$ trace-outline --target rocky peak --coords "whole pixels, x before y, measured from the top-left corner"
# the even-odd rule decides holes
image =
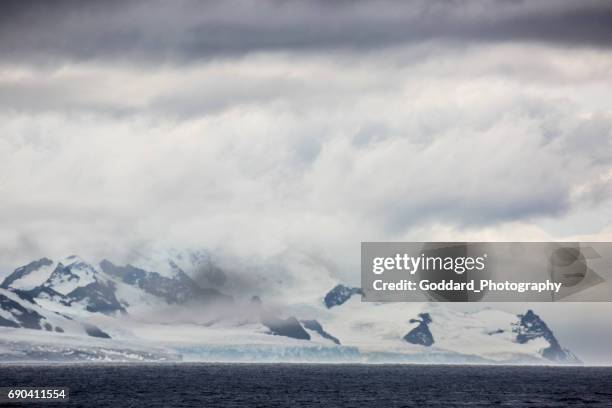
[[[0,326],[17,328],[21,327],[31,329],[41,329],[41,320],[44,318],[40,314],[26,307],[20,302],[18,300],[19,294],[7,291],[5,292],[0,291],[0,311],[5,312],[0,314]]]
[[[355,287],[351,287],[339,284],[328,292],[324,298],[324,302],[325,306],[329,309],[335,306],[341,305],[350,299],[354,295],[359,294],[363,295],[363,291],[359,288]]]
[[[538,338],[543,338],[548,342],[549,346],[541,351],[542,356],[547,359],[555,362],[566,363],[580,363],[580,360],[572,353],[569,350],[562,348],[559,342],[543,320],[530,309],[524,315],[518,315],[520,320],[515,326],[513,330],[516,334],[516,342],[523,344]]]
[[[407,342],[428,347],[434,344],[434,339],[432,334],[428,327],[428,325],[433,321],[429,313],[420,313],[419,315],[420,319],[411,319],[409,323],[418,323],[418,326],[414,328],[407,334],[402,338]]]
[[[22,279],[26,277],[32,273],[44,267],[51,266],[53,263],[53,261],[47,258],[42,258],[26,265],[15,269],[13,273],[6,277],[0,285],[0,288],[8,289],[13,283]]]
[[[303,323],[304,328],[310,330],[314,331],[324,338],[329,340],[333,342],[338,345],[341,345],[339,339],[324,330],[322,326],[318,321],[313,319],[314,320],[301,320],[302,325]]]
[[[201,301],[229,300],[231,299],[215,289],[209,288],[202,288],[177,266],[172,277],[163,276],[157,272],[146,271],[128,264],[125,266],[118,266],[107,260],[103,260],[100,264],[101,269],[107,274],[117,279],[124,283],[137,287],[150,294],[163,299],[169,304],[181,304],[192,300]]]
[[[279,318],[270,314],[265,314],[262,317],[261,323],[270,330],[270,334],[294,338],[301,340],[310,340],[311,338],[309,334],[305,330],[300,323],[295,317],[291,316],[286,319]]]

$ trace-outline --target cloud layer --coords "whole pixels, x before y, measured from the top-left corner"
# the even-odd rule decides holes
[[[172,2],[156,1],[106,1],[88,2],[62,0],[49,3],[45,1],[3,1],[0,22],[0,59],[58,63],[63,61],[102,60],[180,63],[210,59],[221,56],[238,56],[253,52],[282,51],[336,51],[341,48],[360,53],[392,46],[437,41],[461,44],[472,42],[538,42],[569,46],[593,46],[607,48],[612,44],[612,5],[607,1],[587,0],[578,2],[549,0],[534,2],[515,0],[475,0],[464,2],[446,0],[397,2],[385,0],[355,1],[240,0],[219,2],[186,0]]]
[[[2,78],[0,140],[3,229],[9,252],[22,247],[24,240],[54,251],[73,251],[82,246],[125,247],[126,241],[167,240],[229,248],[239,251],[273,253],[289,246],[356,249],[360,240],[403,238],[434,225],[470,230],[515,223],[538,225],[541,219],[559,219],[585,206],[601,212],[603,220],[610,189],[611,119],[604,95],[610,91],[609,55],[591,50],[577,50],[578,56],[540,46],[497,45],[472,47],[461,52],[433,52],[427,57],[414,58],[421,50],[411,47],[381,51],[367,59],[348,55],[338,60],[324,55],[304,56],[299,53],[264,54],[192,66],[151,69],[84,63],[50,70],[33,66],[4,67]],[[592,225],[595,232],[609,224]]]

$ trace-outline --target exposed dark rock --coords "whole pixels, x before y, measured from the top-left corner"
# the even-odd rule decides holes
[[[13,328],[17,328],[22,327],[17,323],[13,321],[9,320],[8,320],[0,316],[0,326]]]
[[[3,280],[2,284],[0,284],[0,288],[9,288],[12,283],[26,276],[32,272],[37,270],[42,267],[50,265],[54,262],[47,258],[41,258],[17,269]]]
[[[352,295],[358,294],[363,295],[363,291],[359,288],[354,287],[350,287],[340,284],[339,284],[327,293],[324,299],[324,304],[328,309],[337,306],[341,305],[351,298]]]
[[[339,345],[341,344],[339,340],[324,330],[321,324],[316,320],[302,320],[301,322],[305,328],[316,332],[324,338],[328,339]]]
[[[413,323],[419,323],[417,327],[413,328],[410,332],[403,337],[404,340],[408,342],[413,344],[422,345],[428,347],[434,344],[434,339],[432,334],[427,325],[432,322],[431,316],[427,313],[419,314],[420,319],[411,319],[410,322]]]
[[[108,274],[119,278],[125,283],[138,286],[140,281],[146,279],[148,272],[144,270],[128,265],[124,267],[114,265],[113,263],[105,259],[100,262],[100,266],[103,271]]]
[[[296,318],[292,316],[286,319],[282,319],[271,316],[262,317],[262,324],[269,328],[271,334],[303,340],[310,340],[310,336],[304,329]]]
[[[115,289],[112,283],[106,284],[99,281],[95,281],[85,286],[79,287],[74,290],[64,297],[66,298],[60,302],[68,306],[69,306],[75,302],[82,302],[86,304],[86,310],[91,312],[109,314],[119,311],[120,312],[125,313],[125,309],[118,300],[115,295]]]
[[[105,338],[109,339],[112,337],[100,329],[96,326],[89,324],[83,324],[83,326],[86,332],[89,336],[101,338]]]
[[[559,342],[543,320],[531,310],[528,310],[526,314],[518,316],[520,320],[515,326],[513,330],[517,335],[516,341],[522,344],[537,338],[543,338],[549,343],[549,347],[545,348],[541,353],[543,357],[551,361],[561,363],[580,363],[581,361],[572,353],[569,350],[562,348]]]
[[[46,284],[48,285],[53,282],[56,282],[63,281],[61,282],[79,281],[79,276],[71,271],[71,266],[73,265],[65,266],[60,263],[54,270],[47,280]]]
[[[107,260],[103,260],[100,264],[101,269],[106,273],[119,279],[125,283],[138,287],[150,294],[164,299],[168,304],[179,304],[194,300],[205,301],[226,300],[230,300],[231,298],[214,289],[206,288],[202,288],[186,274],[177,267],[177,273],[175,277],[169,278],[163,276],[156,272],[150,272],[128,265],[124,267],[115,265]]]
[[[25,299],[29,299],[34,304],[36,298],[42,298],[53,299],[59,301],[65,300],[65,296],[57,292],[53,289],[49,287],[43,286],[39,286],[27,291],[15,291],[16,293],[20,293]]]
[[[432,322],[432,319],[429,313],[420,313],[419,316],[421,319],[422,320],[415,319],[411,319],[410,322],[412,323],[417,322],[421,322],[428,325],[429,324]]]
[[[33,290],[29,290],[25,291],[20,289],[12,289],[11,287],[10,291],[17,294],[21,299],[25,300],[30,303],[35,304],[36,304],[34,297],[32,294]]]
[[[12,316],[13,320],[11,320],[4,318],[0,318],[0,326],[13,327],[19,327],[41,330],[41,320],[45,318],[35,311],[27,308],[0,292],[0,308]],[[16,292],[15,295],[19,296]]]

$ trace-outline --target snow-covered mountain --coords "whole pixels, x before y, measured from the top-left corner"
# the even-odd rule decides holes
[[[49,309],[73,313],[80,311],[109,314],[124,313],[131,307],[137,308],[142,307],[148,308],[166,304],[182,304],[192,301],[210,302],[230,298],[213,289],[201,288],[180,268],[170,258],[167,263],[174,270],[164,276],[157,272],[150,272],[131,265],[117,266],[107,260],[103,260],[97,265],[88,263],[79,257],[74,255],[58,261],[43,258],[18,268],[0,284],[0,288],[13,290],[35,300],[39,304]]]
[[[440,303],[371,303],[361,302],[361,289],[337,284],[323,268],[308,269],[309,261],[298,262],[304,270],[309,269],[311,274],[301,278],[282,278],[282,270],[275,270],[270,292],[261,296],[238,291],[244,280],[216,265],[205,251],[171,251],[123,265],[105,259],[95,265],[75,256],[57,260],[42,258],[14,270],[0,285],[0,360],[148,360],[394,362],[569,364],[579,363],[578,358],[562,347],[549,327],[531,309],[520,315],[487,308],[471,313],[460,312]],[[297,300],[279,303],[277,295],[284,288],[288,292],[284,298]],[[306,281],[308,288],[293,296]]]
[[[343,344],[369,350],[380,357],[390,354],[391,360],[396,353],[411,353],[418,354],[427,361],[474,359],[473,361],[518,362],[522,363],[537,362],[575,363],[580,362],[572,353],[562,348],[553,333],[539,317],[531,310],[519,316],[504,311],[485,308],[475,312],[468,313],[455,310],[442,303],[369,303],[361,302],[358,296],[352,295],[340,304],[329,307],[328,311],[331,316],[319,318],[327,329],[341,340]],[[336,288],[331,293],[340,291]]]

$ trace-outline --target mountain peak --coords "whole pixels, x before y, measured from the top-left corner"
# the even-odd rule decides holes
[[[21,289],[29,289],[36,286],[42,282],[44,277],[39,279],[39,283],[36,278],[32,276],[32,273],[43,268],[49,268],[53,265],[53,261],[45,257],[40,259],[18,268],[14,270],[14,272],[7,276],[0,285],[0,287],[5,289],[12,286]]]
[[[538,338],[542,338],[548,342],[549,346],[541,351],[542,356],[554,362],[567,363],[580,363],[580,360],[572,353],[568,350],[562,347],[552,331],[542,319],[530,309],[526,313],[518,316],[520,319],[514,330],[516,334],[516,342],[523,344]]]
[[[95,270],[96,269],[94,265],[89,263],[81,257],[77,255],[73,254],[60,259],[59,262],[60,263],[65,266],[80,265],[84,265],[90,267],[90,268]]]
[[[418,326],[414,328],[407,334],[403,337],[405,341],[413,344],[422,345],[428,347],[434,344],[434,339],[432,334],[428,326],[433,321],[429,313],[420,313],[419,316],[420,319],[410,319],[410,323],[418,323]]]
[[[335,306],[341,305],[350,299],[353,295],[358,294],[363,295],[363,291],[359,288],[355,287],[351,287],[341,284],[337,284],[333,289],[328,292],[324,298],[324,302],[325,306],[329,309]]]

